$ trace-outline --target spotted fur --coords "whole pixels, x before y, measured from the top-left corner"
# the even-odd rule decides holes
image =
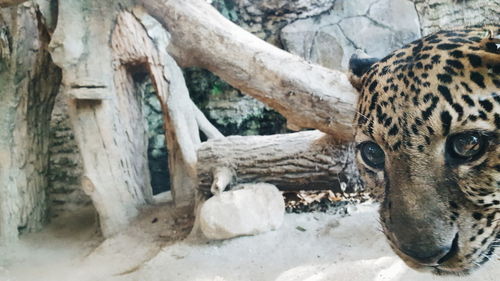
[[[489,26],[438,32],[415,41],[394,52],[371,66],[361,78],[360,93],[355,121],[356,133],[355,139],[358,144],[369,141],[378,144],[385,154],[384,168],[375,169],[366,164],[359,152],[357,157],[363,180],[374,197],[381,202],[380,214],[383,230],[396,253],[412,267],[440,274],[466,274],[490,259],[496,246],[500,245],[500,72],[499,26]],[[446,144],[451,135],[468,131],[478,131],[488,135],[487,151],[479,158],[468,163],[456,164],[446,158]],[[437,261],[427,262],[435,249],[448,249],[447,254]]]

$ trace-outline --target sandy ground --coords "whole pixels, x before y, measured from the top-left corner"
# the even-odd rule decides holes
[[[187,209],[176,209],[170,204],[147,209],[127,232],[104,241],[96,230],[95,215],[90,209],[55,219],[43,232],[24,236],[18,246],[0,249],[0,281],[99,281],[187,281],[293,281],[368,280],[373,281],[452,280],[463,281],[476,280],[487,281],[500,280],[500,263],[498,255],[482,269],[467,277],[439,277],[411,270],[397,257],[393,254],[377,227],[376,206],[367,203],[350,208],[348,217],[322,213],[286,214],[284,224],[279,230],[252,237],[243,237],[220,242],[210,242],[182,240],[188,233],[193,219],[184,215]]]

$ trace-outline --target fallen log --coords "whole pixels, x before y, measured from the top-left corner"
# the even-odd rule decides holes
[[[206,196],[222,192],[229,186],[241,183],[258,182],[265,182],[275,185],[281,190],[311,190],[328,189],[337,192],[356,192],[362,188],[354,161],[354,154],[352,145],[339,142],[332,137],[316,130],[293,133],[265,136],[232,136],[221,139],[214,139],[203,143],[198,151],[198,189]]]

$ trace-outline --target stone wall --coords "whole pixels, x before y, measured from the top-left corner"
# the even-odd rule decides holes
[[[280,30],[280,38],[285,49],[309,60],[327,67],[346,70],[351,55],[359,48],[369,55],[375,57],[383,57],[391,51],[400,47],[405,44],[421,37],[419,22],[415,6],[411,1],[405,0],[337,0],[328,12],[303,19],[299,19],[287,25]]]
[[[416,4],[409,0],[306,0],[296,1],[274,0],[215,0],[211,3],[224,15],[242,27],[270,43],[303,57],[311,61],[331,68],[346,69],[349,58],[356,49],[361,49],[371,56],[380,57],[405,44],[421,37],[420,19],[415,6],[424,6],[423,3]],[[433,2],[431,1],[416,1],[420,2]]]
[[[67,108],[66,101],[62,95],[57,95],[56,102],[52,114],[50,126],[49,158],[48,181],[48,188],[49,212],[50,216],[56,216],[62,212],[91,204],[90,196],[89,198],[80,187],[81,178],[83,173],[82,161],[78,147],[76,143],[67,112]]]

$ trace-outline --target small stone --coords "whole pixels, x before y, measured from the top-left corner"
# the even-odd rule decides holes
[[[202,231],[207,238],[215,240],[227,239],[240,236],[257,234],[262,233],[279,228],[283,222],[285,210],[285,204],[281,192],[274,185],[263,183],[257,183],[255,184],[245,184],[235,187],[235,190],[224,192],[207,200],[202,207],[200,213],[200,226]]]

